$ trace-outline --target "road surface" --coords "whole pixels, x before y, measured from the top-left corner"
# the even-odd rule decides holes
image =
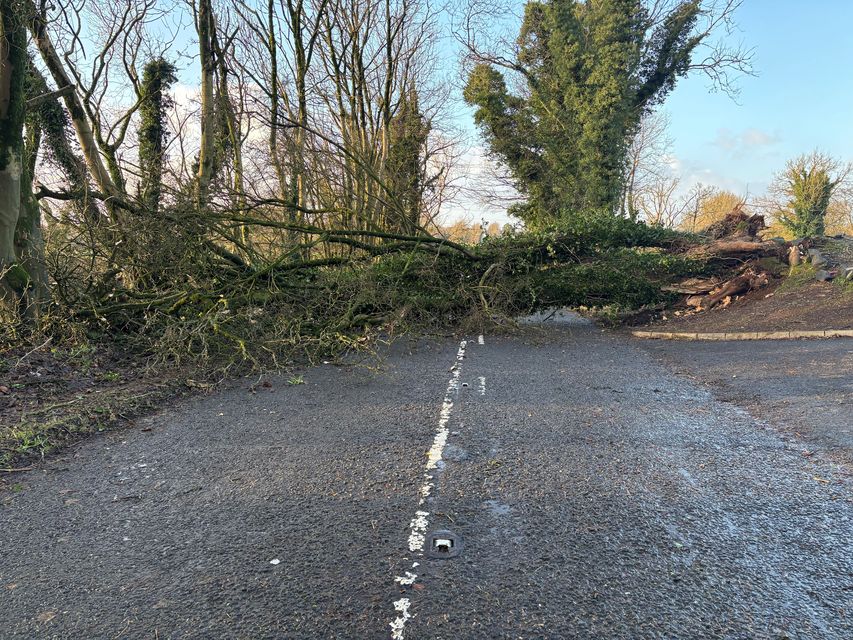
[[[647,350],[678,373],[689,376],[714,389],[716,397],[747,408],[752,415],[773,423],[785,434],[799,441],[802,449],[812,452],[818,452],[853,469],[853,339],[810,340],[746,342],[709,342],[647,341],[641,344]]]
[[[393,347],[379,373],[359,367],[320,366],[306,371],[303,385],[287,385],[285,378],[251,391],[247,382],[167,408],[125,430],[96,437],[14,480],[15,485],[0,495],[0,638],[391,638],[424,639],[509,638],[849,639],[853,637],[853,494],[841,467],[819,455],[809,456],[773,428],[668,367],[638,344],[567,318],[513,337],[479,336]],[[430,536],[447,529],[457,557],[448,558]]]

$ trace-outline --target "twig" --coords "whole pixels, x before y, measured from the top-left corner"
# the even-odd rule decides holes
[[[13,369],[15,369],[21,365],[29,356],[38,351],[46,346],[52,341],[53,337],[51,335],[45,342],[29,351],[20,358],[14,366]]]
[[[70,406],[82,400],[84,398],[77,398],[64,402],[57,403],[50,405],[38,408],[30,411],[25,414],[28,417],[32,415],[36,415],[60,408]]]
[[[0,468],[0,472],[5,473],[12,473],[32,470],[34,469],[33,465],[28,467],[16,468]]]

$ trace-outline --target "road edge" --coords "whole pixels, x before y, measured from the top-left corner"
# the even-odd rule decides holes
[[[764,340],[818,339],[824,339],[853,337],[853,329],[841,329],[837,330],[793,331],[739,332],[682,332],[648,331],[636,330],[631,332],[634,337],[644,339],[702,341],[731,341]]]

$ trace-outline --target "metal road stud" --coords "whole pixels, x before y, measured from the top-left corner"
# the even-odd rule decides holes
[[[453,539],[448,539],[440,538],[433,540],[433,545],[435,549],[439,552],[446,553],[452,549],[453,545]]]
[[[460,537],[448,530],[438,530],[430,533],[427,537],[428,542],[427,551],[427,555],[432,558],[442,559],[451,558],[458,556],[462,549],[462,543]]]

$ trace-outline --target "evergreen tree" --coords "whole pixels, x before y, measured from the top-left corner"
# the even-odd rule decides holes
[[[783,192],[788,199],[786,208],[779,217],[779,222],[797,237],[819,237],[825,235],[825,219],[834,193],[849,169],[841,167],[838,162],[825,155],[816,152],[809,155],[802,156],[790,162],[781,178]]]
[[[544,0],[528,2],[518,42],[517,58],[508,66],[522,77],[526,86],[522,96],[510,94],[503,73],[490,64],[478,64],[471,72],[463,97],[476,108],[475,120],[483,132],[491,151],[506,165],[527,202],[512,211],[529,225],[542,226],[559,222],[564,213],[590,209],[616,212],[622,188],[627,148],[645,112],[661,102],[690,67],[691,54],[708,33],[696,34],[696,25],[702,10],[700,0],[683,0],[663,17],[653,18],[642,0]]]

